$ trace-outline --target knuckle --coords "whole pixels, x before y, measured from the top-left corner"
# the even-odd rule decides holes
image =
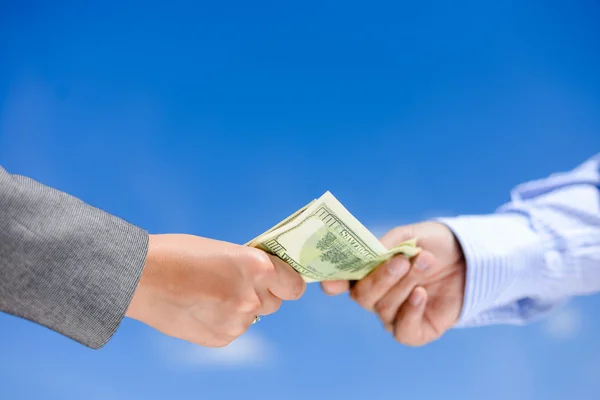
[[[298,279],[294,279],[294,281],[291,286],[291,293],[294,300],[300,299],[303,295],[305,292],[306,288],[306,284],[303,279],[298,276]]]
[[[396,241],[400,242],[404,240],[406,239],[404,238],[409,238],[414,236],[414,228],[415,228],[414,224],[408,224],[410,225],[398,226],[390,230],[386,235],[391,237],[395,239]]]
[[[247,331],[248,327],[243,325],[244,324],[236,324],[229,329],[228,335],[232,337],[232,338],[236,338],[242,335]]]
[[[384,304],[383,304],[376,307],[376,312],[379,317],[383,323],[392,324],[394,324],[395,320],[395,316],[396,314],[390,305]]]
[[[211,347],[220,348],[222,348],[227,346],[235,339],[231,337],[220,337],[216,339]]]
[[[358,284],[350,290],[349,294],[351,298],[355,301],[360,303],[360,302],[364,296],[364,292],[362,289],[362,285]]]
[[[394,333],[394,339],[399,343],[409,347],[420,347],[426,344],[422,337],[415,335],[414,332],[407,332],[407,330],[397,326]]]
[[[192,334],[187,334],[179,336],[174,336],[199,346],[212,346],[212,342],[207,340],[202,334],[196,333],[190,333]]]
[[[250,249],[249,256],[248,264],[251,266],[255,273],[262,274],[266,274],[270,273],[274,271],[274,266],[268,254],[263,251],[256,249]]]
[[[372,274],[368,275],[361,283],[368,283],[369,286],[373,287],[381,286],[385,284],[393,275],[390,270],[389,266],[393,259],[392,259],[380,265],[374,270]]]
[[[228,336],[223,334],[215,335],[210,334],[208,335],[201,330],[197,330],[199,331],[181,338],[185,340],[200,346],[207,347],[224,347],[228,345],[232,341]]]
[[[260,311],[261,312],[256,314],[265,315],[272,314],[277,312],[281,307],[283,302],[281,299],[277,298],[272,298],[274,299],[270,299],[268,303],[264,304]]]
[[[374,306],[374,309],[376,312],[384,322],[389,322],[387,318],[385,318],[389,311],[389,306],[386,302],[382,301],[379,301],[381,302],[377,302]]]
[[[388,236],[399,236],[400,233],[403,232],[404,228],[400,226],[398,226],[389,230],[386,234]]]
[[[405,335],[400,329],[396,329],[393,335],[395,340],[399,343],[405,345],[410,346],[408,341]]]
[[[397,339],[396,340],[400,343],[406,346],[411,347],[421,347],[425,344],[420,340],[418,340],[411,338],[404,338],[402,341]]]
[[[262,303],[258,295],[253,297],[249,297],[239,298],[234,304],[234,310],[238,313],[254,313],[258,311],[261,307]]]
[[[393,335],[394,339],[399,343],[407,346],[411,346],[412,341],[410,335],[406,330],[402,328],[399,324],[395,324]]]
[[[278,311],[281,307],[283,302],[281,299],[277,299],[274,303],[273,308],[273,313]]]
[[[356,302],[363,307],[366,306],[367,300],[366,295],[366,291],[361,288],[363,287],[358,285],[350,291],[350,297]]]

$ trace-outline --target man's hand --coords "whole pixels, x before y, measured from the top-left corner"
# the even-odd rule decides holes
[[[258,249],[189,235],[151,235],[148,255],[141,279],[126,315],[138,320],[166,334],[201,345],[211,347],[223,347],[245,332],[257,316],[271,314],[278,310],[283,300],[294,300],[301,297],[305,289],[305,284],[301,276],[286,263]]]
[[[461,247],[451,231],[444,224],[433,222],[425,222],[414,225],[397,227],[382,237],[381,241],[388,249],[415,236],[423,251],[412,260],[412,266],[405,256],[399,255],[380,266],[356,284],[350,291],[351,297],[367,310],[376,312],[389,332],[393,334],[398,342],[411,346],[421,346],[439,338],[447,330],[455,324],[462,308],[464,292],[466,267]],[[349,290],[349,283],[345,281],[322,282],[322,288],[327,294],[336,295]]]

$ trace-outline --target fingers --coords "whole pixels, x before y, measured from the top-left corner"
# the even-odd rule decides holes
[[[407,302],[402,305],[395,320],[393,333],[396,340],[401,343],[410,346],[419,346],[425,344],[425,332],[424,313],[428,297],[426,290],[422,287],[417,287],[410,295]]]
[[[349,281],[345,280],[336,280],[334,281],[325,281],[321,282],[321,287],[324,292],[328,295],[338,295],[348,291],[350,287]]]
[[[229,323],[225,325],[226,328],[223,333],[223,327],[222,327],[220,336],[221,342],[216,344],[218,345],[212,347],[223,347],[227,345],[241,336],[245,334],[253,323],[258,314],[259,313],[249,313],[251,314],[241,315],[234,319],[229,321]]]
[[[177,336],[208,347],[224,347],[247,331],[258,314],[273,306],[273,302],[266,299],[267,305],[263,304],[265,298],[253,292],[231,300],[229,307],[215,307],[210,304],[204,304],[191,307],[186,317],[177,320],[181,333]],[[175,324],[169,324],[170,329]]]
[[[271,293],[282,300],[298,300],[304,293],[306,288],[306,284],[301,275],[289,265],[277,257],[269,254],[267,254],[274,268],[274,274],[273,279],[268,282],[267,286]]]
[[[212,327],[195,319],[190,319],[191,323],[186,323],[186,329],[182,329],[176,336],[169,331],[162,331],[165,333],[204,347],[217,347],[217,348],[226,346],[235,339],[233,336],[223,334],[222,332],[218,332]]]
[[[373,311],[374,304],[382,297],[408,273],[410,268],[410,262],[404,255],[399,255],[392,258],[377,268],[371,273],[357,283],[351,291],[351,297],[358,303],[368,311]]]
[[[432,267],[435,261],[434,255],[427,251],[423,251],[415,258],[409,272],[379,300],[375,303],[374,308],[384,324],[393,322],[394,321],[400,307],[406,300],[417,284],[421,283],[424,276]]]

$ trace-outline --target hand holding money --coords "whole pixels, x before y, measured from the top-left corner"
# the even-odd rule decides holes
[[[437,339],[457,322],[463,304],[466,276],[466,267],[465,258],[460,244],[450,229],[442,223],[428,221],[412,225],[395,227],[382,237],[381,242],[385,245],[392,247],[416,235],[423,250],[409,262],[403,257],[395,257],[377,268],[351,288],[347,280],[321,282],[324,291],[331,296],[350,291],[351,297],[366,310],[375,312],[387,330],[402,344],[413,346],[420,346]]]
[[[329,191],[313,201],[264,233],[246,244],[258,248],[283,260],[298,272],[306,282],[338,280],[361,280],[379,265],[401,253],[410,259],[421,251],[416,245],[416,238],[411,238],[388,249],[343,206]]]
[[[286,263],[257,249],[226,242],[190,235],[165,234],[161,235],[150,235],[146,260],[139,283],[127,310],[126,315],[171,336],[207,347],[223,347],[243,334],[260,316],[275,313],[284,301],[300,299],[307,285],[296,272]]]

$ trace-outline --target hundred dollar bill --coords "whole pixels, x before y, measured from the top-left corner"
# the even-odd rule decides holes
[[[396,254],[403,254],[410,259],[422,250],[416,246],[416,239],[409,240],[389,250],[343,206],[329,191],[324,194],[256,238],[246,244],[261,249],[280,258],[300,273],[306,282],[312,282],[330,280],[361,280],[375,268]]]

